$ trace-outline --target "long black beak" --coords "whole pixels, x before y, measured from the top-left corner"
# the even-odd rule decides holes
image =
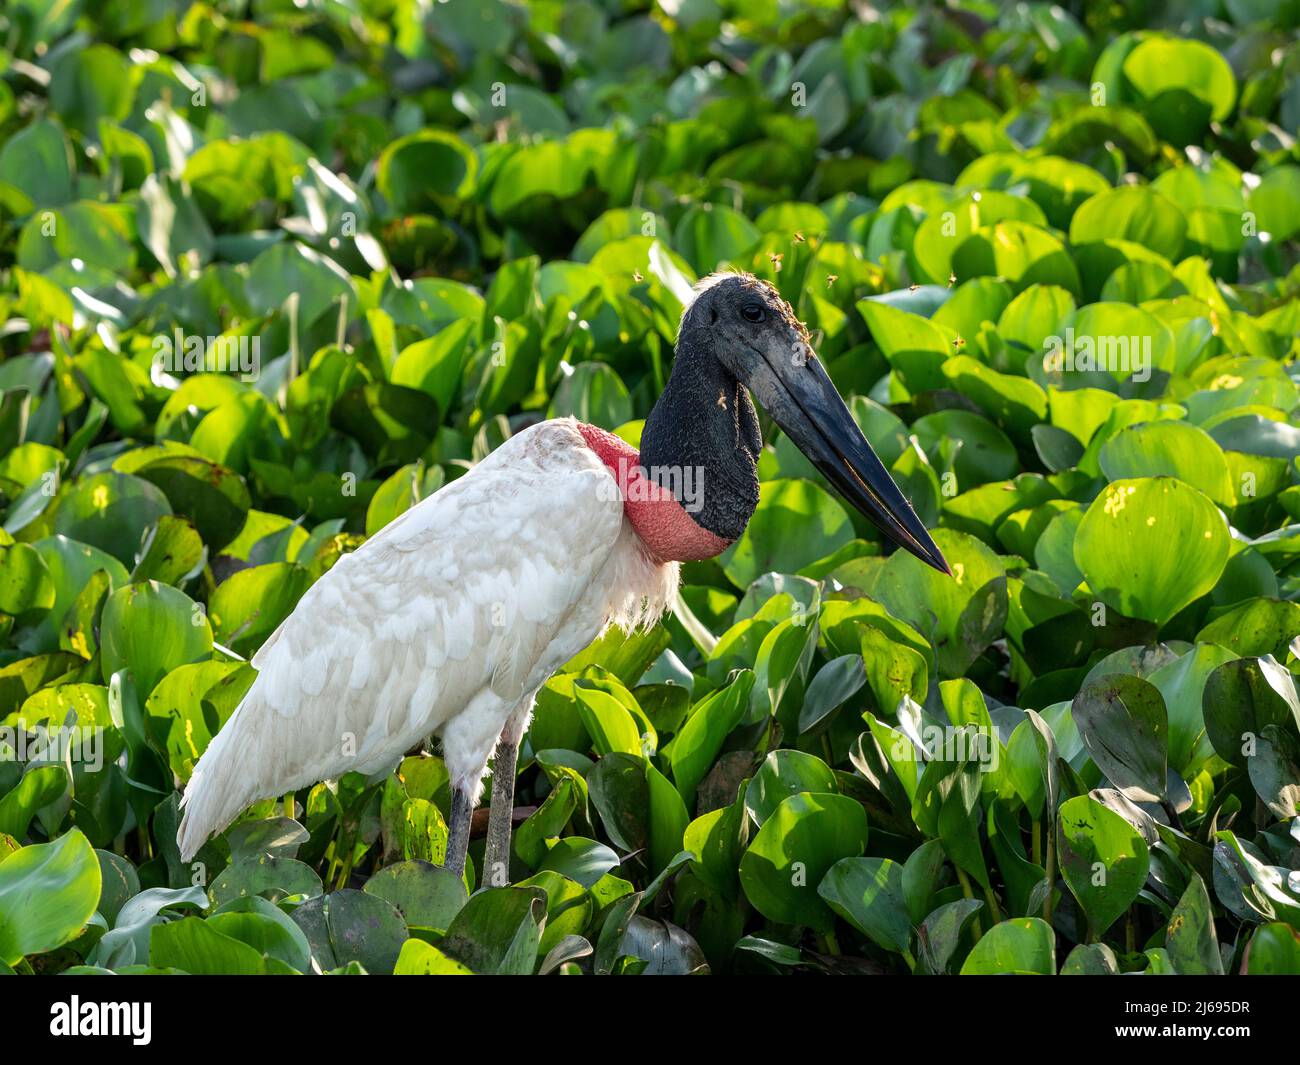
[[[890,539],[942,573],[951,575],[951,569],[912,507],[868,443],[819,360],[805,349],[806,359],[787,353],[774,356],[755,347],[756,358],[747,387],[775,422],[846,500],[859,510]]]

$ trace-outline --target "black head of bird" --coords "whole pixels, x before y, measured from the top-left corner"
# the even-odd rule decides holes
[[[681,322],[675,363],[666,388],[646,421],[641,442],[641,461],[650,477],[668,489],[664,473],[689,465],[702,470],[703,490],[691,518],[723,541],[735,541],[744,530],[758,503],[757,463],[763,439],[751,395],[838,492],[894,542],[944,574],[951,572],[939,548],[863,435],[813,349],[808,331],[773,286],[748,274],[720,274],[702,281]]]

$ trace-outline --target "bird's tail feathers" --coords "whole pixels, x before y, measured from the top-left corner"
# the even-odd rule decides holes
[[[188,863],[209,837],[227,827],[240,812],[259,797],[252,793],[254,777],[248,771],[247,745],[250,730],[240,727],[250,714],[249,702],[254,696],[251,690],[235,712],[212,740],[196,766],[180,803],[183,814],[177,837],[182,860]]]

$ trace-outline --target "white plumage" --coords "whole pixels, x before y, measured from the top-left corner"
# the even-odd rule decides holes
[[[386,771],[423,738],[438,733],[452,782],[468,788],[476,803],[487,761],[508,719],[522,735],[535,693],[550,675],[612,623],[628,628],[654,622],[668,606],[678,581],[678,565],[652,561],[626,518],[613,474],[586,443],[572,418],[536,424],[509,440],[473,469],[399,517],[319,579],[251,661],[260,675],[201,758],[185,793],[179,841],[184,861],[250,804],[353,771]]]

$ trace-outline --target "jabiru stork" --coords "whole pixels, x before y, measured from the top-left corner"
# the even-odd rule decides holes
[[[811,348],[808,332],[772,286],[748,274],[713,275],[698,284],[683,315],[670,379],[645,423],[639,452],[605,430],[567,418],[544,421],[516,434],[466,473],[398,517],[321,577],[251,660],[258,678],[199,760],[184,796],[178,843],[184,861],[255,800],[279,796],[353,770],[369,774],[391,770],[409,749],[438,734],[452,789],[445,866],[463,876],[471,819],[490,757],[495,753],[483,883],[506,884],[517,752],[540,685],[612,623],[629,630],[653,623],[670,607],[679,579],[679,562],[714,558],[741,536],[759,501],[758,460],[763,441],[751,394],[840,494],[898,544],[938,570],[950,573],[942,554],[864,437]]]

